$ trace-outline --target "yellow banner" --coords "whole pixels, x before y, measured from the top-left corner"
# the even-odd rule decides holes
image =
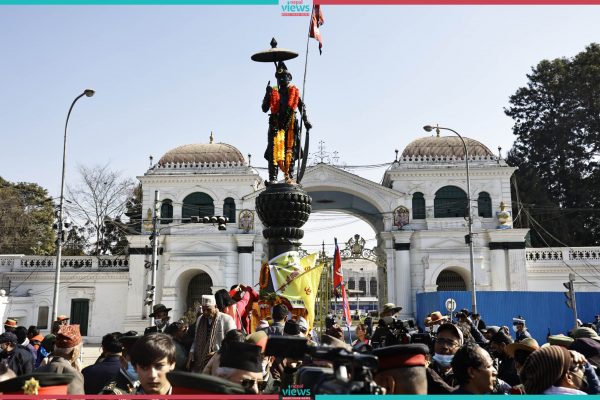
[[[315,316],[315,303],[321,275],[323,268],[323,264],[315,265],[317,260],[317,254],[311,254],[301,258],[297,252],[287,252],[269,261],[272,280],[275,291],[281,296],[287,298],[293,305],[302,307],[301,301],[308,314],[307,318],[309,325],[309,329],[312,329]]]

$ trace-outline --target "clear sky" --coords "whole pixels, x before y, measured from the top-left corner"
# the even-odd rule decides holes
[[[1,139],[0,176],[8,180],[35,182],[48,189],[53,196],[59,195],[64,120],[70,103],[84,88],[96,89],[96,96],[79,100],[69,122],[67,183],[75,182],[77,165],[108,164],[130,177],[144,174],[151,154],[156,162],[167,150],[184,144],[206,143],[212,130],[217,141],[229,143],[252,155],[252,165],[267,166],[262,156],[266,145],[267,117],[259,108],[267,82],[275,83],[273,65],[252,62],[249,55],[267,48],[273,35],[282,47],[297,51],[301,56],[286,63],[297,85],[301,86],[309,17],[282,17],[280,5],[263,6],[0,6],[0,135]],[[349,165],[376,164],[393,161],[395,148],[401,151],[411,140],[428,135],[421,126],[439,122],[487,145],[494,153],[500,145],[505,153],[513,144],[512,121],[502,113],[510,95],[526,83],[526,75],[540,60],[574,56],[592,42],[600,40],[600,6],[324,6],[323,55],[319,57],[316,40],[310,42],[305,103],[312,123],[313,150],[321,139],[330,151],[339,151],[340,161]],[[363,169],[351,171],[379,182],[384,171]]]

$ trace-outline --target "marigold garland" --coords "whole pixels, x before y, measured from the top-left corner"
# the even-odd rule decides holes
[[[292,160],[294,144],[294,125],[295,117],[293,111],[297,109],[299,101],[299,89],[294,85],[290,84],[288,87],[288,101],[287,103],[289,116],[287,116],[286,126],[282,129],[278,129],[273,141],[273,164],[278,165],[287,178]],[[270,109],[273,114],[277,114],[280,110],[280,103],[281,97],[277,87],[273,87],[270,99]]]
[[[291,84],[288,87],[288,107],[292,110],[296,110],[298,106],[299,98],[299,89],[295,85]],[[280,95],[278,87],[273,87],[272,89],[270,101],[270,108],[271,112],[275,114],[279,112],[280,108]]]
[[[260,289],[266,289],[268,284],[269,274],[269,268],[268,263],[264,262],[263,261],[262,266],[260,272],[259,281]]]

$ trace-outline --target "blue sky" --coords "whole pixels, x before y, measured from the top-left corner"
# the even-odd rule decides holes
[[[309,17],[283,17],[279,6],[0,6],[0,131],[1,141],[0,175],[7,180],[37,182],[56,196],[59,192],[64,120],[71,101],[85,88],[95,89],[96,96],[79,100],[69,125],[67,183],[75,181],[77,165],[109,164],[125,176],[142,175],[147,168],[149,154],[157,161],[167,150],[187,143],[206,143],[212,130],[217,141],[229,143],[252,155],[252,165],[265,166],[264,153],[267,117],[259,108],[267,81],[274,82],[272,65],[252,62],[249,55],[268,47],[274,35],[281,46],[297,51],[301,56],[287,63],[297,85],[301,85]],[[315,40],[310,41],[306,102],[312,124],[313,150],[319,140],[324,140],[329,151],[338,150],[341,161],[350,165],[392,162],[395,148],[401,150],[412,140],[426,135],[421,126],[436,122],[484,143],[495,152],[499,145],[506,151],[513,145],[512,121],[502,113],[510,95],[526,83],[526,74],[542,59],[573,56],[600,38],[600,6],[322,6],[325,18],[323,56],[319,56]],[[359,174],[380,181],[383,170],[355,170]]]

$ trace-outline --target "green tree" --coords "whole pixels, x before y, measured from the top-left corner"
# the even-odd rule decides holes
[[[142,202],[143,192],[141,183],[134,188],[132,196],[129,199],[126,204],[126,210],[125,215],[129,218],[128,229],[129,234],[141,234],[143,213],[142,212]]]
[[[542,61],[527,75],[528,81],[527,86],[519,88],[509,101],[511,106],[505,109],[505,113],[514,120],[513,132],[517,138],[508,155],[508,163],[519,168],[515,175],[520,200],[528,214],[544,228],[523,217],[516,221],[516,226],[530,227],[532,244],[536,246],[559,246],[563,243],[570,246],[596,245],[600,243],[600,192],[599,187],[600,171],[598,161],[600,146],[600,45],[592,44],[574,57]],[[513,204],[513,210],[518,210],[519,205]],[[546,231],[559,240],[554,240]]]
[[[11,183],[0,177],[0,254],[51,255],[55,250],[55,233],[52,228],[54,220],[54,202],[49,198],[47,190],[34,183]]]

